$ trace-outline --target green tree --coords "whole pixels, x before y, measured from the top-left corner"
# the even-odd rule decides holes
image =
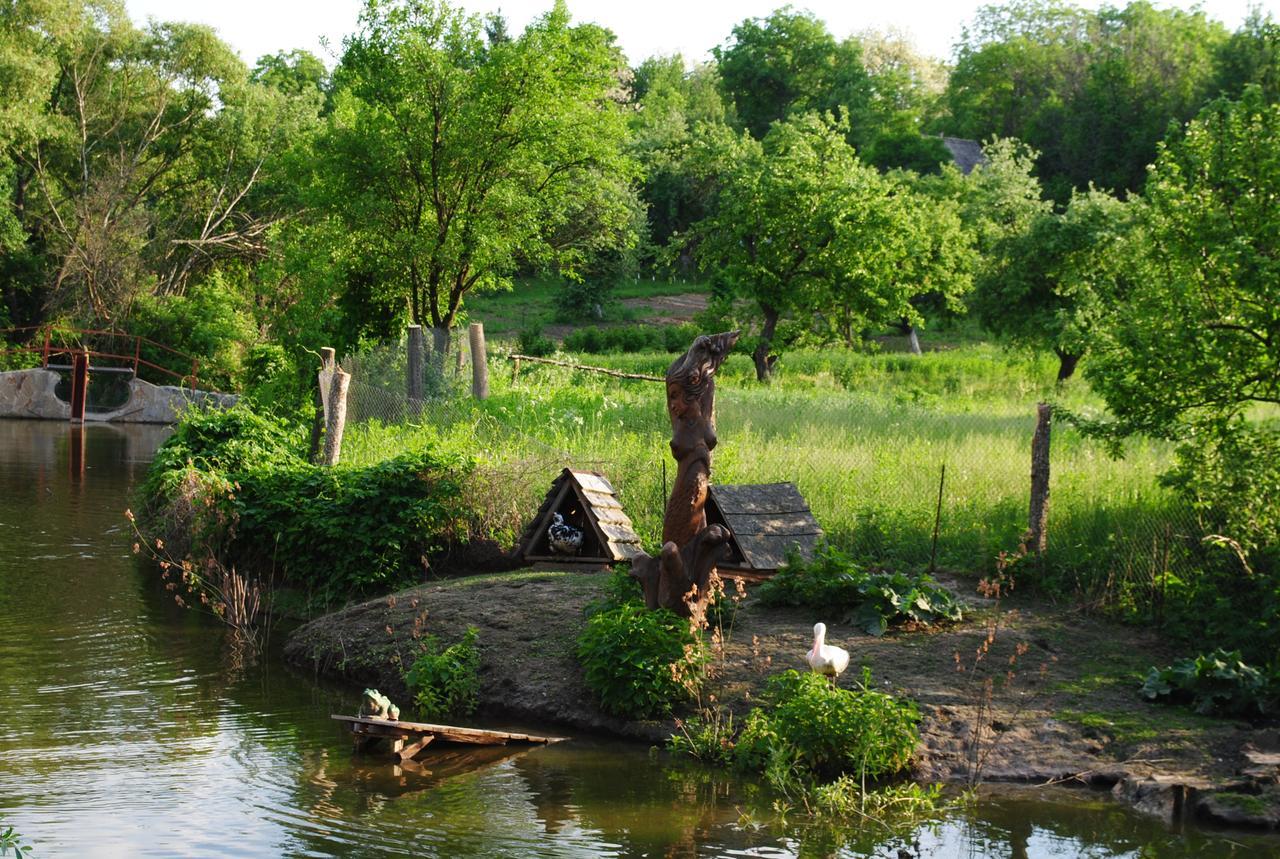
[[[1039,150],[1040,173],[1051,197],[1065,204],[1072,188],[1083,190],[1091,183],[1117,192],[1140,190],[1149,164],[1170,123],[1187,121],[1212,93],[1218,47],[1226,40],[1226,30],[1201,12],[1157,9],[1143,0],[1136,0],[1122,9],[1105,7],[1094,13],[1056,0],[1021,0],[1010,4],[983,7],[961,37],[946,97],[950,115],[947,127],[952,133],[977,139],[993,136],[1019,138]]]
[[[623,62],[610,33],[593,25],[572,26],[562,2],[516,38],[487,42],[482,20],[431,0],[370,1],[361,15],[359,33],[346,41],[343,59],[334,75],[334,111],[321,149],[326,161],[326,207],[344,219],[382,290],[401,296],[412,319],[446,332],[453,326],[468,291],[504,287],[517,264],[555,268],[572,275],[594,252],[627,241],[632,212],[625,189],[633,168],[622,150],[627,127],[616,95]]]
[[[1253,7],[1240,28],[1219,49],[1216,89],[1229,97],[1238,98],[1249,84],[1255,84],[1260,87],[1263,97],[1269,102],[1280,100],[1280,27],[1269,13],[1264,16],[1259,8]]]
[[[985,327],[1009,342],[1027,347],[1052,349],[1059,359],[1058,382],[1071,378],[1080,359],[1086,354],[1099,324],[1124,284],[1133,207],[1101,191],[1074,194],[1065,212],[1042,211],[1025,231],[1013,232],[1000,241],[980,280],[972,303]]]
[[[838,67],[843,68],[845,74],[861,75],[861,65],[840,58],[841,50],[823,22],[812,15],[786,6],[775,11],[765,18],[747,19],[735,26],[727,43],[713,49],[726,96],[733,104],[742,126],[756,139],[763,139],[773,122],[781,120],[793,112],[830,108],[831,92],[836,85]],[[846,89],[853,84],[845,80],[840,86]]]
[[[844,136],[848,129],[825,122],[813,114],[774,124],[760,144],[747,137],[722,140],[717,158],[734,166],[727,173],[711,214],[695,226],[693,233],[698,261],[720,290],[752,300],[759,314],[761,325],[752,355],[759,381],[768,380],[777,357],[772,351],[778,324],[785,314],[807,306],[808,295],[823,288],[830,280],[831,249],[836,237],[843,191],[856,176],[857,161]]]

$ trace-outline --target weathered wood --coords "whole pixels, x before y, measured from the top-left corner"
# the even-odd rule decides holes
[[[469,340],[473,371],[472,388],[473,397],[480,400],[487,399],[489,395],[489,390],[487,356],[483,326],[481,322],[472,322],[469,327]]]
[[[408,326],[407,341],[407,395],[414,407],[423,399],[424,393],[423,387],[424,375],[425,340],[422,325],[412,324]]]
[[[632,522],[622,509],[607,478],[594,472],[579,471],[565,468],[554,481],[537,513],[526,528],[516,546],[515,555],[527,561],[545,561],[565,566],[572,565],[575,569],[627,560],[641,553],[639,537],[635,534]],[[570,510],[579,510],[586,520],[586,526],[600,548],[599,553],[568,556],[552,554],[544,536],[555,512],[567,515]]]
[[[818,534],[821,530],[811,513],[805,512],[779,514],[775,515],[759,514],[740,515],[732,514],[725,514],[724,519],[736,536],[747,535],[771,535],[784,536]]]
[[[1037,553],[1044,553],[1047,548],[1047,523],[1049,507],[1050,475],[1050,449],[1051,405],[1040,402],[1037,406],[1037,422],[1032,441],[1031,484],[1027,549]]]
[[[727,514],[730,510],[735,515],[758,514],[810,513],[810,507],[793,483],[777,483],[752,485],[732,485],[712,484],[709,493]]]
[[[483,745],[502,745],[512,742],[519,743],[546,744],[564,741],[564,737],[550,737],[503,731],[428,723],[386,720],[374,718],[334,714],[330,717],[336,721],[347,723],[353,732],[373,734],[378,736],[407,738],[431,735],[435,740]]]
[[[330,386],[328,401],[329,406],[324,444],[322,464],[328,466],[337,465],[340,459],[342,439],[346,415],[346,401],[351,375],[339,369],[335,369]]]
[[[821,536],[816,534],[779,537],[766,535],[741,535],[735,538],[746,560],[752,568],[759,570],[775,570],[784,565],[788,548],[796,547],[803,555],[810,556]]]
[[[435,735],[425,735],[407,744],[396,750],[401,760],[407,760],[411,759],[435,739]]]
[[[545,358],[516,354],[507,357],[514,362],[514,372],[518,374],[521,362],[526,361],[564,367],[577,370],[599,373],[619,378],[660,382],[664,381],[664,378],[645,374],[627,373],[610,369]]]

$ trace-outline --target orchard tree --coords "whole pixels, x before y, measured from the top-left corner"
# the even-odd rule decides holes
[[[845,196],[861,169],[844,137],[846,129],[810,114],[775,124],[760,144],[746,136],[721,143],[731,149],[731,157],[718,159],[733,164],[715,201],[713,213],[695,226],[693,233],[698,261],[718,289],[751,300],[759,314],[760,326],[752,356],[759,381],[770,379],[776,356],[772,349],[779,322],[786,314],[811,306],[812,296],[824,290],[831,277],[831,257]]]
[[[434,0],[368,1],[334,76],[334,105],[330,129],[321,147],[326,163],[326,205],[354,231],[362,265],[384,290],[399,295],[413,320],[446,333],[455,324],[465,296],[474,289],[503,288],[518,264],[554,268],[571,275],[595,253],[629,240],[633,209],[626,189],[633,170],[623,150],[626,134],[619,83],[624,64],[610,33],[592,24],[572,26],[563,1],[517,36],[488,41],[482,20]]]
[[[1219,100],[1206,107],[1180,138],[1164,145],[1150,175],[1141,225],[1145,231],[1143,269],[1101,331],[1085,374],[1118,423],[1111,430],[1183,441],[1173,480],[1190,499],[1208,524],[1261,562],[1270,553],[1274,620],[1280,619],[1280,511],[1274,501],[1280,482],[1280,433],[1264,409],[1280,406],[1280,225],[1274,202],[1280,198],[1280,105],[1266,103],[1260,88],[1248,88],[1240,101]]]
[[[1133,206],[1093,189],[1074,194],[1065,212],[1041,211],[1025,231],[1012,232],[998,243],[980,279],[973,304],[985,328],[1009,342],[1027,347],[1052,349],[1059,359],[1058,382],[1069,380],[1088,348],[1102,319],[1126,280]]]

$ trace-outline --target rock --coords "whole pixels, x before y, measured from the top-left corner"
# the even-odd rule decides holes
[[[1212,786],[1207,782],[1190,778],[1183,775],[1157,775],[1144,778],[1127,776],[1116,783],[1112,790],[1113,796],[1128,803],[1138,811],[1158,818],[1168,823],[1183,821],[1195,807],[1200,794]]]
[[[1219,825],[1250,828],[1280,830],[1280,791],[1273,789],[1258,793],[1244,792],[1248,789],[1237,791],[1221,791],[1209,793],[1199,797],[1196,807],[1196,813],[1199,818]]]

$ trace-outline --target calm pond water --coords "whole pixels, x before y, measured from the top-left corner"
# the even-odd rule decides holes
[[[873,836],[842,847],[827,832],[752,825],[741,818],[754,788],[625,743],[583,739],[516,754],[500,749],[429,753],[419,773],[351,755],[349,743],[328,715],[354,707],[356,691],[326,686],[284,667],[276,654],[246,666],[227,653],[219,627],[177,607],[134,562],[124,510],[164,429],[91,426],[83,431],[83,460],[74,455],[81,436],[61,422],[0,421],[0,830],[12,824],[37,856],[653,856],[1200,857],[1280,855],[1280,840],[1200,832],[1174,833],[1092,793],[1014,791],[986,798],[971,810],[899,840]]]

